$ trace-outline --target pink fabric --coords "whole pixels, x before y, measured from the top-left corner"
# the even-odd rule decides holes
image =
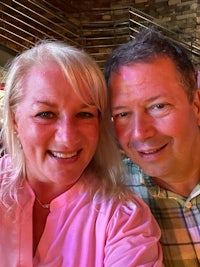
[[[160,231],[147,206],[139,198],[135,196],[135,200],[124,205],[115,200],[104,200],[98,197],[93,201],[80,181],[68,191],[59,196],[51,202],[51,210],[47,220],[45,229],[37,249],[35,257],[32,256],[32,210],[35,198],[31,189],[27,182],[21,191],[20,200],[20,206],[16,210],[16,219],[9,217],[3,220],[4,208],[0,205],[0,267],[14,267],[18,266],[23,267],[39,266],[46,267],[99,267],[103,266],[115,267],[144,266],[142,267],[162,266],[162,256],[158,240],[160,236]]]

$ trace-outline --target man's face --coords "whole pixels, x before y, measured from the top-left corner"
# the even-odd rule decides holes
[[[137,63],[127,66],[121,67],[118,72],[112,74],[110,81],[111,93],[111,104],[112,114],[117,135],[120,143],[126,154],[150,176],[163,178],[177,172],[180,172],[191,165],[191,158],[197,154],[199,158],[200,144],[200,134],[198,126],[200,123],[200,94],[197,90],[193,103],[190,103],[184,90],[183,86],[180,82],[176,68],[172,61],[165,57],[161,57],[149,63]]]

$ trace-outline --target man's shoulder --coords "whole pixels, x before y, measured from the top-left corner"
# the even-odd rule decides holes
[[[125,158],[123,161],[125,165],[128,172],[128,176],[129,178],[127,184],[131,189],[133,191],[142,198],[146,200],[150,198],[151,198],[149,191],[149,189],[153,187],[152,181],[150,177],[144,173],[142,169],[137,165],[133,162],[132,162],[130,158]]]
[[[129,172],[130,173],[140,173],[142,171],[140,167],[133,162],[130,158],[124,158],[123,161],[125,165]]]
[[[145,173],[144,173],[140,167],[133,162],[132,162],[130,158],[125,158],[123,161],[125,165],[126,169],[128,173],[128,175],[132,185],[144,185],[144,180],[149,178],[148,177]]]

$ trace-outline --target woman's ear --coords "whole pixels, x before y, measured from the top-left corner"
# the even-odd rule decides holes
[[[12,112],[12,117],[14,128],[14,130],[17,137],[18,134],[18,126],[15,114]]]

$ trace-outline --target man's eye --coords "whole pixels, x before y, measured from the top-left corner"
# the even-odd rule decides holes
[[[165,116],[170,113],[173,108],[173,106],[171,104],[167,103],[161,103],[153,105],[152,106],[148,108],[148,112],[153,116],[155,116],[160,117]]]
[[[129,114],[126,112],[123,112],[113,115],[114,120],[116,118],[120,118],[125,117]]]
[[[54,117],[55,116],[54,113],[50,112],[42,112],[38,113],[36,117],[38,117],[46,119],[50,119]]]
[[[154,106],[154,108],[161,109],[162,109],[167,105],[163,104],[158,104]]]

